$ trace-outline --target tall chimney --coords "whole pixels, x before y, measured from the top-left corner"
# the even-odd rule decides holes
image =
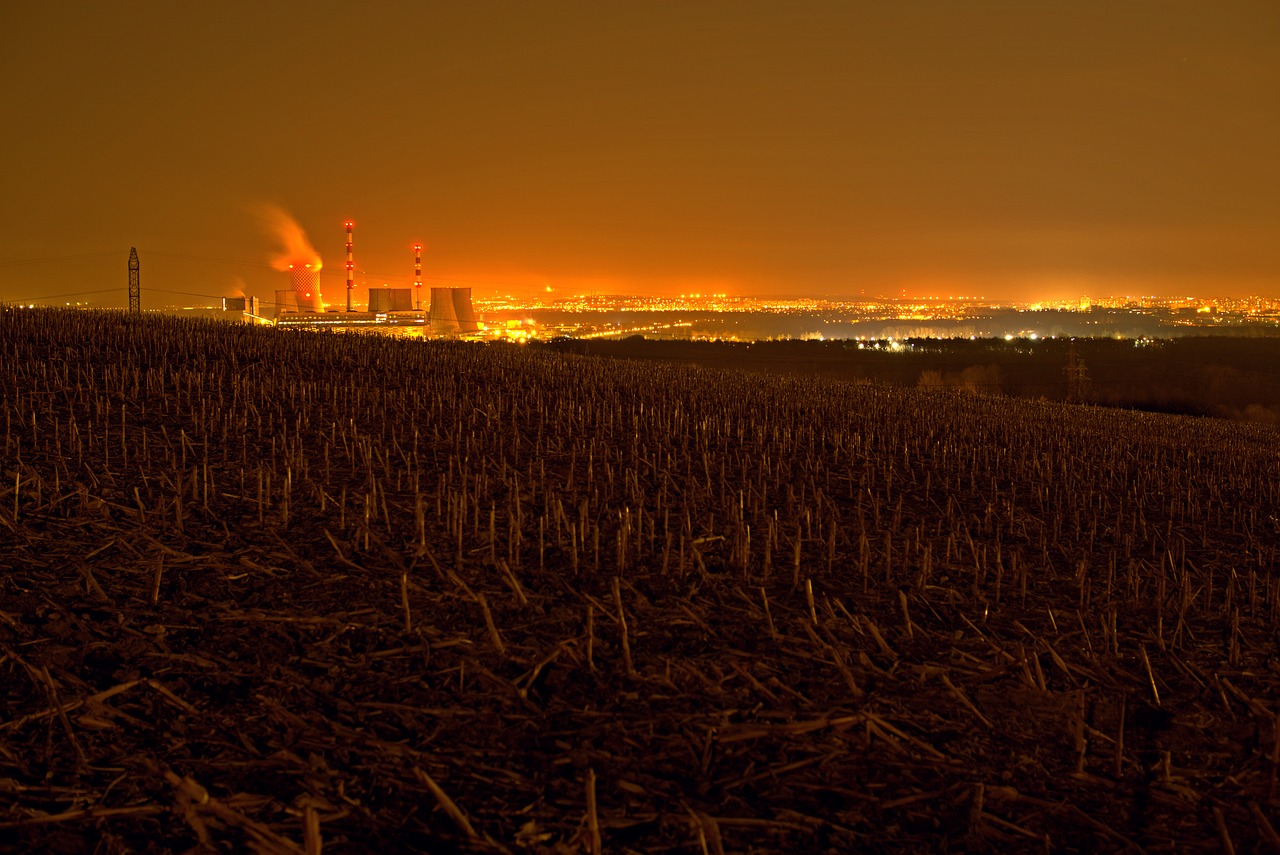
[[[346,267],[347,275],[346,290],[347,303],[346,310],[349,312],[353,311],[354,272],[353,253],[353,221],[347,220],[345,224],[347,238],[346,241]]]
[[[415,300],[415,308],[420,311],[422,307],[421,300],[421,289],[422,285],[421,266],[421,258],[422,244],[416,243],[413,248],[415,252],[414,290]]]

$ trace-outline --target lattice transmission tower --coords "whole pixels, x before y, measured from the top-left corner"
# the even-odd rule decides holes
[[[1066,376],[1067,388],[1067,401],[1073,403],[1083,402],[1088,386],[1088,372],[1084,361],[1079,355],[1074,337],[1069,344],[1067,355],[1067,362],[1064,372]]]
[[[133,314],[140,314],[140,264],[136,248],[132,246],[128,264],[129,275],[128,286],[129,312]]]

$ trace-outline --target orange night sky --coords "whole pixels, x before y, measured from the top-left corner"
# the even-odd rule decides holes
[[[355,219],[359,279],[374,284],[412,280],[412,243],[424,241],[427,276],[474,282],[476,296],[544,290],[655,294],[700,290],[769,295],[980,294],[1005,300],[1120,294],[1277,295],[1280,291],[1280,7],[1275,1],[978,0],[664,2],[399,2],[219,3],[21,4],[7,11],[0,56],[6,80],[0,301],[73,294],[103,305],[124,305],[128,247],[142,255],[144,306],[288,286],[269,266],[280,248],[262,221],[267,205],[296,217],[325,261],[325,296],[341,300],[345,218]]]

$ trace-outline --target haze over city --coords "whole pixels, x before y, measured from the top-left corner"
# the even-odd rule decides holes
[[[422,241],[427,282],[473,284],[476,295],[604,293],[668,296],[694,292],[783,296],[979,297],[1027,301],[1137,294],[1218,298],[1276,294],[1280,270],[1280,111],[1280,7],[1266,3],[1089,3],[542,3],[227,4],[211,7],[148,3],[66,9],[26,4],[9,12],[5,29],[7,202],[0,217],[11,250],[0,266],[0,301],[67,299],[122,306],[128,247],[140,248],[147,299],[272,291],[280,242],[260,214],[273,205],[295,218],[325,260],[325,295],[341,292],[344,219],[355,219],[360,284],[404,284],[412,278],[412,243]]]

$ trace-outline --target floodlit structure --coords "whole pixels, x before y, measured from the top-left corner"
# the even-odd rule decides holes
[[[427,319],[427,327],[430,332],[437,335],[453,335],[478,331],[479,327],[472,304],[470,288],[432,287],[429,313]]]
[[[297,311],[302,312],[317,312],[322,310],[319,283],[319,272],[318,265],[294,263],[289,265],[292,286],[295,297]]]
[[[295,329],[326,329],[341,332],[375,332],[413,337],[460,337],[480,333],[482,329],[473,307],[470,287],[431,287],[429,298],[423,294],[422,242],[412,244],[414,255],[413,284],[396,287],[386,285],[367,287],[367,305],[360,308],[354,305],[355,275],[353,244],[354,222],[347,219],[344,223],[346,242],[346,306],[344,311],[338,303],[325,309],[319,286],[320,259],[309,246],[303,251],[293,251],[286,257],[294,260],[288,266],[291,289],[276,289],[274,320],[277,325]]]

